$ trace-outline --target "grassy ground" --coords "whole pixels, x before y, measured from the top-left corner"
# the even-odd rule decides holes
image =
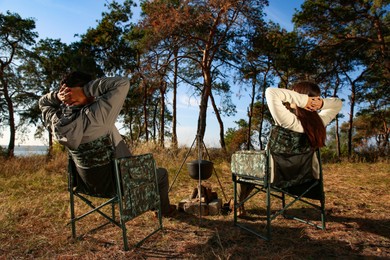
[[[86,234],[81,240],[74,241],[71,237],[71,230],[67,223],[69,219],[69,196],[67,192],[66,155],[60,155],[49,161],[42,156],[15,159],[6,161],[0,159],[0,259],[147,259],[151,258],[198,259],[311,259],[346,258],[350,259],[365,258],[371,259],[390,258],[390,192],[390,165],[385,163],[367,164],[357,163],[324,164],[324,177],[326,196],[327,229],[323,231],[307,225],[280,217],[273,221],[273,241],[266,242],[234,226],[232,214],[224,215],[198,217],[184,213],[177,213],[173,218],[163,218],[164,231],[156,234],[149,239],[139,248],[131,247],[129,251],[123,251],[120,229],[110,224],[98,232]],[[186,153],[155,152],[155,157],[158,163],[169,170],[171,183],[178,176],[170,192],[171,202],[176,204],[182,199],[188,197],[197,183],[188,176],[185,168],[177,172]],[[232,196],[232,186],[229,162],[220,155],[216,154],[212,156],[217,174],[206,180],[226,203],[221,187],[229,200]],[[154,216],[151,212],[127,223],[129,244],[137,242],[145,233],[153,228]],[[252,203],[247,206],[250,221],[262,229],[264,221],[264,206],[261,194],[256,205]],[[99,217],[89,216],[80,225],[81,231],[104,221]],[[312,212],[307,209],[305,214],[312,219]],[[291,211],[299,211],[298,207],[294,207]],[[272,205],[277,208],[278,202]]]

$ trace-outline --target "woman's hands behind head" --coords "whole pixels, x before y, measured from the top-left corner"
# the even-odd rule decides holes
[[[323,101],[321,97],[317,96],[318,97],[309,97],[306,106],[303,108],[305,109],[313,112],[321,109],[323,105]]]

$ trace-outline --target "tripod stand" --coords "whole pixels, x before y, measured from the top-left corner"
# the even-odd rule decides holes
[[[201,170],[202,152],[201,146],[202,144],[204,148],[208,157],[210,160],[210,156],[206,147],[202,139],[202,141],[201,142],[201,137],[198,133],[195,138],[192,144],[183,161],[180,166],[179,170],[178,170],[172,183],[168,191],[169,192],[170,192],[173,186],[176,181],[179,174],[183,167],[183,166],[192,150],[196,141],[197,141],[198,155],[198,170],[199,168],[198,177],[199,175],[198,182],[199,189],[198,187],[199,198],[203,197],[201,196],[201,184],[202,180],[201,176],[202,176]],[[214,173],[217,178],[220,187],[223,194],[225,200],[227,200],[225,193],[219,178],[216,171],[214,167],[213,168]],[[200,202],[199,208],[200,212],[200,216],[202,215],[201,212],[201,199]]]

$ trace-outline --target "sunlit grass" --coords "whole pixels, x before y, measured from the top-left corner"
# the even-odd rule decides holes
[[[255,255],[261,258],[294,258],[298,255],[313,258],[317,256],[328,257],[333,256],[390,257],[389,223],[388,219],[390,195],[388,189],[390,182],[390,167],[388,163],[360,164],[346,163],[324,165],[324,179],[326,195],[326,207],[328,219],[328,231],[323,231],[297,223],[277,218],[274,230],[276,239],[271,243],[267,243],[233,226],[232,215],[207,216],[202,219],[183,213],[174,218],[164,219],[165,231],[146,241],[144,247],[139,249],[132,248],[128,253],[123,251],[120,229],[110,226],[99,232],[87,235],[83,240],[73,241],[69,224],[69,195],[67,191],[67,154],[58,154],[50,160],[45,156],[22,157],[9,160],[0,159],[0,258],[11,259],[23,258],[46,259],[79,259],[134,259],[157,258],[248,259]],[[149,145],[132,149],[134,154],[152,152],[158,166],[168,168],[171,183],[178,176],[170,194],[171,202],[175,204],[189,196],[197,181],[190,178],[185,163],[181,171],[178,171],[189,149],[165,150]],[[210,150],[210,158],[214,163],[216,175],[203,182],[212,186],[224,203],[233,196],[229,157],[220,151]],[[154,217],[151,212],[128,223],[128,236],[130,245],[134,243],[152,228],[151,224]],[[79,228],[81,232],[103,221],[99,216],[89,216]],[[246,205],[254,213],[263,213],[265,206],[260,195],[259,200]],[[187,159],[189,161],[197,158],[196,151],[192,151]],[[256,219],[264,219],[263,215]],[[223,197],[222,189],[227,198]],[[82,207],[78,202],[77,207]]]

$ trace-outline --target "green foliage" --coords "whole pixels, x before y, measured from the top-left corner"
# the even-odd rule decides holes
[[[10,130],[10,140],[8,148],[8,156],[12,158],[14,149],[16,132],[15,109],[18,105],[15,96],[24,90],[16,77],[17,73],[17,64],[23,59],[28,47],[35,43],[35,38],[39,35],[34,31],[35,27],[35,21],[32,19],[23,19],[17,14],[7,11],[7,14],[0,13],[0,48],[1,52],[0,63],[0,95],[2,100],[5,100],[0,103],[0,117],[6,119]]]
[[[324,150],[325,156],[333,160],[338,156],[334,152],[339,144],[342,156],[350,140],[354,149],[376,146],[385,155],[389,146],[388,121],[389,79],[388,46],[390,35],[388,1],[364,0],[306,0],[294,16],[295,29],[290,33],[271,21],[267,23],[263,20],[263,9],[268,1],[190,1],[186,2],[174,0],[142,1],[142,16],[137,23],[131,22],[135,1],[125,0],[120,3],[113,1],[106,4],[107,10],[94,28],[90,28],[82,35],[80,41],[67,45],[58,40],[48,39],[36,42],[35,22],[31,19],[22,19],[18,14],[0,13],[0,48],[2,52],[0,78],[0,104],[1,126],[12,123],[14,114],[8,112],[17,111],[24,126],[34,124],[41,131],[39,111],[37,101],[41,95],[58,87],[58,81],[66,70],[79,69],[93,74],[97,77],[104,75],[130,75],[132,88],[125,102],[122,119],[131,141],[145,140],[148,133],[154,135],[158,127],[165,137],[171,134],[168,129],[171,120],[179,121],[163,102],[170,91],[193,86],[192,94],[200,97],[202,103],[198,128],[205,127],[205,112],[208,106],[208,97],[220,98],[220,104],[213,106],[216,115],[233,116],[237,110],[233,98],[233,80],[239,80],[240,95],[248,95],[253,98],[254,109],[250,113],[251,121],[247,118],[237,121],[238,129],[230,128],[226,133],[226,141],[231,151],[244,146],[250,122],[252,139],[258,134],[260,129],[272,121],[264,103],[263,91],[268,87],[277,83],[282,87],[289,87],[292,82],[301,79],[314,79],[321,85],[325,96],[338,96],[342,91],[350,96],[351,115],[359,104],[360,112],[340,130],[341,140],[338,145],[334,138]],[[348,129],[354,119],[353,129]],[[11,46],[10,41],[19,43]],[[13,50],[16,56],[10,57]],[[223,121],[220,126],[223,131]]]
[[[236,151],[243,149],[247,142],[247,128],[243,127],[237,129],[233,128],[228,128],[225,135],[225,139],[227,150],[230,154],[234,153]]]
[[[82,49],[86,50],[93,56],[95,60],[104,70],[106,72],[114,75],[120,72],[132,71],[135,68],[137,51],[132,44],[133,38],[130,37],[133,26],[131,22],[132,15],[131,8],[135,6],[134,2],[130,0],[127,0],[120,4],[114,1],[106,5],[110,11],[102,13],[102,18],[99,22],[96,28],[89,28],[85,34],[81,35],[82,41],[81,39]]]

